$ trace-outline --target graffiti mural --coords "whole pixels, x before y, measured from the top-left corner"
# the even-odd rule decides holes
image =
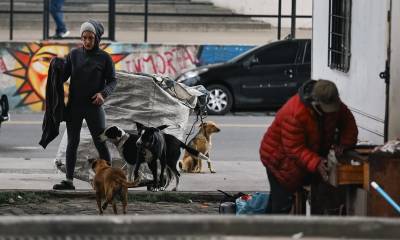
[[[166,76],[173,77],[182,72],[190,69],[197,65],[198,65],[197,52],[197,47],[193,46],[163,47],[161,46],[146,50],[144,49],[136,50],[125,59],[124,62],[126,70],[130,72],[144,72],[152,74],[158,74]]]
[[[8,65],[6,70],[2,73],[14,77],[16,90],[13,95],[20,97],[20,101],[17,103],[16,107],[26,106],[30,105],[33,110],[43,110],[43,102],[45,98],[45,91],[47,75],[47,71],[51,58],[55,56],[68,54],[69,46],[63,46],[49,45],[47,46],[36,43],[30,43],[18,49],[7,49],[8,53],[12,56],[15,61],[14,66]]]
[[[6,50],[12,57],[14,61],[14,64],[4,65],[2,72],[4,74],[13,77],[15,80],[15,92],[11,95],[21,98],[15,105],[14,108],[27,107],[34,111],[40,111],[44,110],[45,94],[48,69],[52,58],[57,56],[62,57],[66,56],[73,45],[67,45],[48,43],[30,43],[28,44],[24,44],[18,48],[7,48]],[[128,54],[112,54],[111,55],[114,62],[117,63]],[[68,83],[66,83],[64,88],[65,96],[68,97]],[[107,51],[108,45],[102,45],[101,48]]]
[[[66,56],[73,47],[82,47],[77,43],[60,43],[48,42],[16,43],[6,42],[0,44],[0,94],[6,94],[9,96],[11,109],[18,109],[30,111],[44,111],[45,93],[47,78],[47,74],[51,59],[56,56],[61,57]],[[116,70],[122,70],[130,72],[142,72],[152,74],[157,74],[174,78],[181,73],[200,65],[226,61],[235,56],[252,47],[250,46],[219,46],[209,45],[205,46],[183,45],[160,45],[138,44],[114,43],[101,44],[102,49],[110,54],[115,64]],[[68,82],[65,85],[65,96],[67,99],[68,93]]]

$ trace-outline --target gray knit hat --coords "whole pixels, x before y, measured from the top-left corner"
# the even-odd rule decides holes
[[[104,28],[102,24],[100,22],[93,20],[89,20],[85,22],[81,25],[80,33],[82,37],[83,32],[88,31],[93,32],[95,35],[95,45],[93,50],[95,50],[99,48],[99,44],[102,36],[104,32]]]
[[[94,33],[96,35],[97,35],[96,32],[95,26],[90,22],[85,22],[81,25],[80,32],[80,36],[82,36],[83,32],[88,31]]]

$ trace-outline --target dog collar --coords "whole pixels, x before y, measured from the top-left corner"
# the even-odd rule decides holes
[[[122,149],[122,147],[129,137],[129,134],[128,133],[124,133],[121,137],[120,141],[118,143],[117,147],[118,149]]]

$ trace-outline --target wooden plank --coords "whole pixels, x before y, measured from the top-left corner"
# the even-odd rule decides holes
[[[364,183],[363,170],[363,165],[358,165],[342,164],[338,166],[337,173],[337,179],[338,185],[357,184],[362,184]]]
[[[365,163],[364,162],[363,169],[363,189],[367,191],[369,191],[369,187],[370,187],[369,183],[370,181],[369,166],[369,162]]]
[[[389,154],[374,153],[370,155],[369,160],[369,182],[374,181],[378,183],[393,199],[395,202],[400,203],[400,186],[399,182],[400,176],[400,157]],[[367,211],[369,216],[392,217],[398,217],[400,216],[384,198],[377,193],[374,189],[370,188],[367,203]]]

